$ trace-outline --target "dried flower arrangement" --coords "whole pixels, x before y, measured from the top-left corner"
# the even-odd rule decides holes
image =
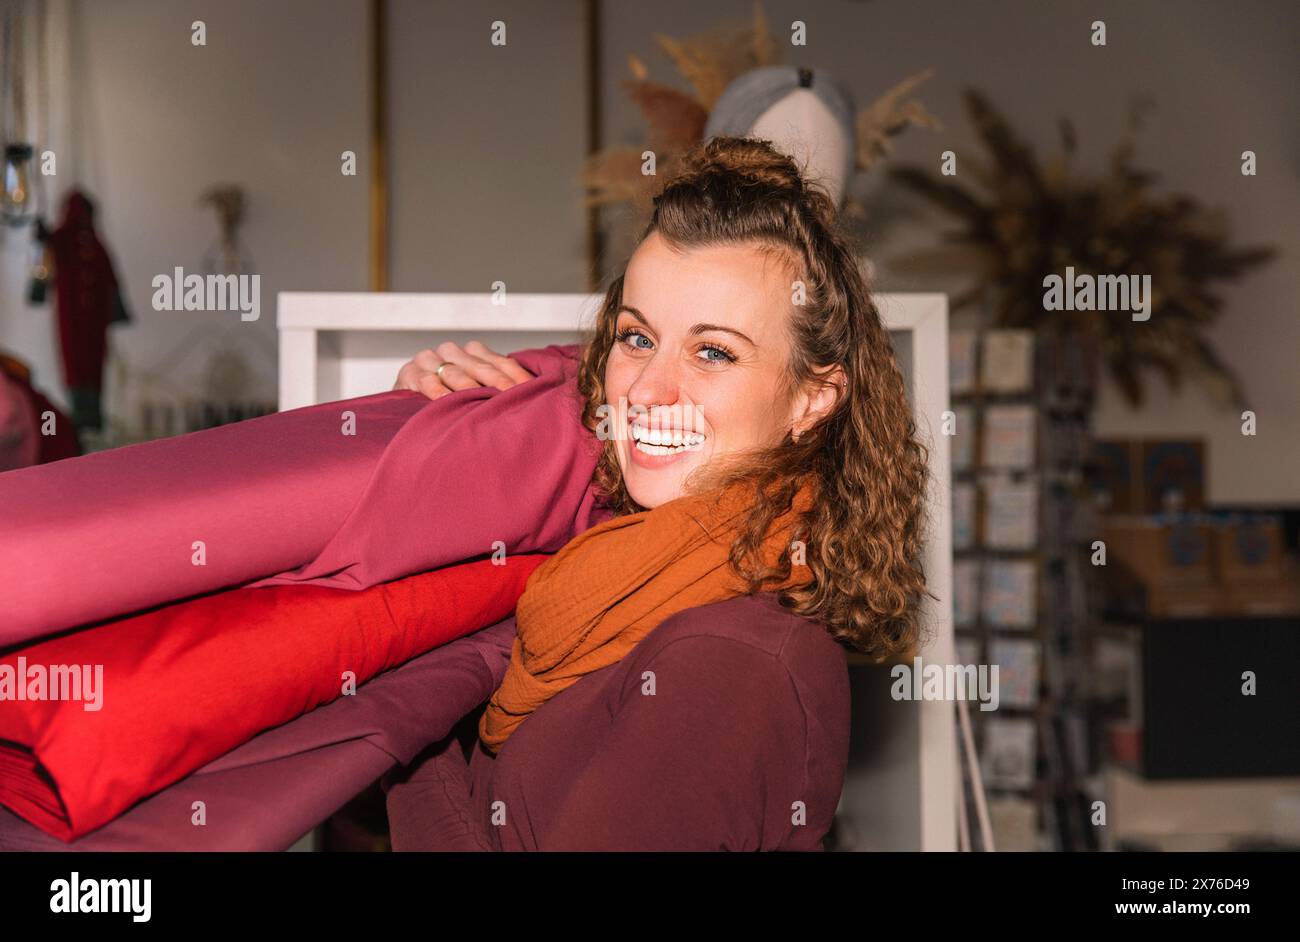
[[[780,47],[770,31],[760,2],[755,4],[752,22],[747,27],[721,26],[682,40],[658,34],[653,37],[694,92],[690,93],[649,79],[648,67],[636,56],[628,57],[632,79],[621,83],[648,123],[645,147],[610,147],[594,153],[585,161],[579,179],[587,191],[586,206],[629,204],[635,217],[649,212],[658,179],[672,174],[685,151],[701,140],[710,112],[731,81],[756,68],[781,64]],[[905,79],[855,116],[855,169],[867,171],[892,151],[892,139],[911,125],[939,129],[939,123],[918,100],[907,97],[933,74],[928,70]],[[656,176],[644,173],[642,153],[648,149],[655,153]],[[847,211],[860,213],[862,208],[850,198],[845,201]]]
[[[1062,151],[1042,164],[982,93],[967,89],[964,103],[980,140],[994,162],[992,169],[966,153],[960,157],[960,175],[977,183],[976,189],[915,166],[892,167],[890,176],[955,216],[963,228],[946,235],[943,245],[890,260],[895,270],[916,272],[971,271],[975,277],[974,287],[954,298],[954,307],[993,297],[991,316],[997,326],[1073,330],[1094,346],[1126,399],[1135,407],[1142,403],[1144,369],[1158,369],[1170,388],[1177,389],[1188,372],[1202,381],[1215,399],[1241,406],[1244,398],[1239,380],[1214,351],[1203,331],[1221,315],[1222,301],[1213,283],[1233,279],[1273,258],[1275,251],[1267,247],[1230,248],[1224,214],[1184,194],[1157,195],[1151,191],[1158,175],[1133,166],[1134,141],[1145,105],[1139,102],[1131,110],[1125,132],[1111,156],[1108,174],[1090,179],[1072,172],[1077,139],[1071,123],[1060,122]],[[1115,314],[1091,311],[1044,312],[1044,279],[1067,268],[1093,274],[1149,276],[1153,288],[1149,320],[1139,323]]]
[[[223,272],[232,273],[240,271],[240,255],[238,241],[238,230],[243,221],[246,201],[243,189],[236,184],[223,184],[210,187],[203,192],[199,199],[199,206],[212,206],[216,212],[220,236],[220,267]]]

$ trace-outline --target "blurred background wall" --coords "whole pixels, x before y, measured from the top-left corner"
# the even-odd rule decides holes
[[[203,350],[226,343],[244,350],[261,394],[274,398],[274,295],[281,290],[367,289],[368,90],[366,4],[357,0],[110,0],[52,0],[50,29],[67,29],[66,62],[50,64],[69,90],[67,114],[56,104],[50,135],[61,160],[53,194],[79,182],[99,203],[101,233],[114,257],[134,322],[112,329],[109,390],[130,371],[167,374],[166,382],[183,385],[204,368]],[[1300,154],[1295,117],[1300,6],[1285,0],[1155,2],[995,0],[976,4],[912,0],[769,0],[763,5],[778,40],[794,19],[807,23],[808,46],[786,50],[786,62],[829,68],[863,105],[907,74],[934,68],[921,96],[945,128],[900,136],[894,160],[937,168],[940,152],[974,147],[959,95],[967,85],[983,90],[1036,148],[1053,148],[1058,117],[1069,116],[1079,133],[1081,170],[1100,168],[1120,133],[1129,98],[1144,93],[1155,103],[1139,140],[1138,162],[1161,173],[1163,185],[1227,208],[1236,242],[1277,246],[1279,260],[1226,287],[1226,313],[1211,335],[1223,358],[1238,371],[1261,422],[1258,437],[1242,439],[1238,414],[1212,407],[1194,383],[1175,396],[1153,382],[1144,408],[1131,411],[1107,384],[1095,419],[1097,435],[1200,436],[1209,444],[1207,498],[1216,503],[1278,505],[1300,501],[1300,368],[1300,268]],[[460,4],[394,0],[389,7],[391,290],[485,291],[495,279],[524,291],[586,291],[585,218],[576,177],[584,151],[584,2],[505,0],[488,12]],[[601,4],[602,145],[643,142],[642,119],[618,86],[634,53],[664,82],[675,75],[651,37],[657,32],[680,36],[751,15],[749,2],[610,2]],[[195,271],[217,236],[213,212],[196,204],[202,188],[222,181],[244,186],[249,206],[240,238],[262,280],[262,318],[248,325],[229,314],[153,312],[151,278],[178,265]],[[6,229],[0,249],[0,343],[33,366],[36,381],[57,403],[63,400],[50,308],[25,302],[30,239]],[[870,173],[853,187],[867,208],[865,252],[874,259],[933,240],[946,222],[879,173]],[[904,277],[879,266],[878,288],[948,290],[941,280]],[[498,49],[487,42],[492,18],[508,22],[509,43]],[[341,151],[355,150],[360,169],[353,178],[338,172]],[[1107,46],[1089,44],[1089,26],[1099,18],[1107,23]],[[1241,176],[1240,153],[1258,153],[1259,175]],[[189,42],[194,20],[206,22],[207,46]]]

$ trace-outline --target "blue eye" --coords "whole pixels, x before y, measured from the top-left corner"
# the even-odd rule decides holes
[[[702,359],[711,364],[722,364],[732,362],[735,358],[730,352],[719,346],[710,345],[701,348]],[[710,356],[706,354],[715,354],[718,356]]]
[[[626,344],[634,349],[647,350],[652,348],[653,344],[646,335],[635,329],[631,328],[619,332],[616,336],[616,340]],[[646,345],[640,345],[636,343],[637,339],[644,340]]]

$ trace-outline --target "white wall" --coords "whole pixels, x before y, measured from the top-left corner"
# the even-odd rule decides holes
[[[170,391],[196,382],[213,350],[232,345],[247,357],[255,379],[250,394],[275,399],[275,294],[281,290],[364,290],[368,287],[369,165],[367,4],[361,0],[222,0],[216,3],[193,0],[69,1],[81,39],[73,44],[75,95],[56,95],[71,113],[71,146],[60,146],[61,189],[79,179],[98,202],[101,235],[115,258],[135,324],[112,328],[106,390],[114,407],[125,408],[122,377]],[[497,279],[514,291],[565,291],[585,288],[584,222],[576,176],[584,145],[581,4],[574,0],[545,7],[517,0],[486,13],[461,5],[395,0],[390,3],[390,287],[394,290],[486,290]],[[244,324],[235,313],[154,312],[152,279],[178,266],[195,272],[218,238],[214,212],[195,205],[201,190],[221,181],[239,183],[247,190],[248,210],[241,237],[261,278],[261,319]],[[0,342],[34,365],[39,385],[63,402],[51,305],[32,309],[24,303],[30,240],[25,233],[10,233],[0,246]],[[507,46],[489,45],[489,25],[496,17],[508,21]],[[358,154],[357,176],[339,173],[343,149]],[[191,23],[206,23],[207,46],[191,44]]]
[[[397,291],[489,291],[494,280],[504,281],[509,292],[580,292],[585,290],[585,228],[577,175],[584,151],[585,100],[581,3],[576,0],[512,0],[489,5],[432,3],[427,0],[390,0],[390,287]],[[489,40],[493,20],[506,22],[506,45],[493,47]]]
[[[350,0],[224,0],[218,3],[195,0],[76,2],[80,36],[73,46],[78,91],[70,149],[59,157],[62,188],[78,178],[98,204],[100,235],[112,254],[135,323],[111,328],[115,357],[108,372],[110,397],[125,363],[135,377],[146,371],[161,389],[198,383],[210,353],[227,344],[244,352],[255,375],[249,394],[275,401],[275,292],[289,288],[358,290],[366,287],[366,219],[368,143],[364,54],[365,6]],[[152,279],[179,266],[194,273],[219,236],[214,211],[196,205],[201,191],[215,183],[238,183],[246,190],[247,210],[241,238],[261,279],[261,316],[257,322],[241,322],[239,313],[154,312]],[[52,305],[20,313],[26,323],[14,325],[25,278],[17,285],[12,265],[5,267],[0,284],[6,315],[0,341],[36,364],[39,384],[61,397],[57,364],[50,349]],[[340,153],[348,148],[357,152],[361,168],[354,178],[340,174]],[[206,23],[207,46],[191,44],[191,23]]]

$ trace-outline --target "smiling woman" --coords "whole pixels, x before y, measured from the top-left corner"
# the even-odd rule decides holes
[[[644,239],[627,268],[605,375],[605,399],[628,400],[632,417],[629,435],[615,436],[619,472],[630,498],[641,508],[653,508],[684,493],[690,473],[724,458],[776,447],[788,433],[796,434],[833,406],[836,380],[842,381],[842,370],[832,367],[832,382],[791,396],[785,370],[791,358],[791,339],[786,329],[797,272],[756,244],[703,245],[689,250],[673,245],[656,229]],[[680,450],[661,453],[637,438],[642,429],[668,437]],[[688,430],[676,424],[681,413],[697,420]],[[683,433],[692,432],[692,446],[686,449]]]
[[[755,501],[733,545],[732,565],[749,576],[752,591],[763,588],[758,550],[765,535],[802,485],[816,488],[816,506],[801,518],[812,582],[783,596],[798,613],[822,619],[836,638],[865,653],[885,654],[906,650],[916,639],[915,606],[925,588],[919,560],[925,463],[887,333],[869,296],[858,261],[835,225],[835,206],[817,186],[805,184],[792,160],[753,139],[714,138],[686,161],[684,171],[656,197],[654,213],[624,275],[609,287],[579,376],[591,428],[603,403],[622,397],[648,413],[634,424],[650,425],[665,406],[703,411],[703,446],[656,466],[637,462],[625,435],[607,441],[596,477],[620,513],[652,508],[683,494],[747,481],[761,498]],[[785,564],[773,576],[789,575]]]
[[[455,742],[442,744],[404,780],[387,782],[395,849],[820,849],[840,796],[847,762],[849,705],[845,647],[878,656],[909,650],[916,640],[916,607],[925,588],[920,559],[925,463],[892,349],[827,194],[802,180],[794,162],[760,140],[716,137],[694,151],[656,199],[654,213],[625,271],[608,288],[576,379],[584,423],[603,444],[593,482],[613,516],[577,537],[535,572],[516,610],[517,634],[504,680],[479,719],[479,738],[469,762]],[[518,382],[518,364],[478,344],[427,351],[403,369],[397,384],[436,396],[455,389]]]

